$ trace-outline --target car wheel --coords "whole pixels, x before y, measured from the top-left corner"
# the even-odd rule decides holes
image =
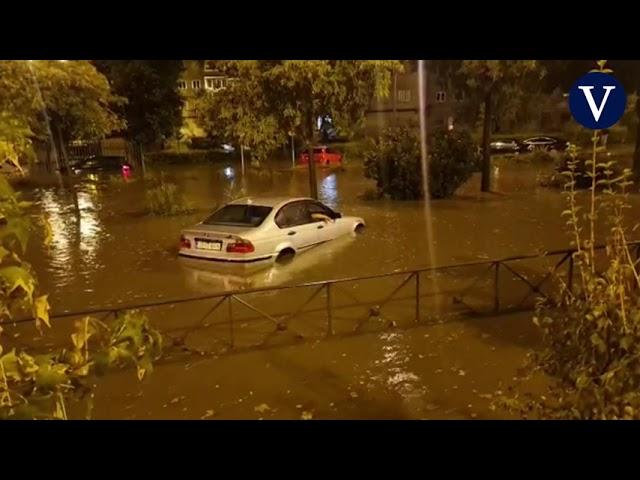
[[[286,248],[279,252],[279,253],[277,257],[276,258],[276,263],[281,264],[286,264],[291,262],[295,256],[295,252],[296,251],[291,248]]]
[[[355,226],[354,231],[356,234],[360,234],[364,233],[365,227],[365,225],[360,223]]]

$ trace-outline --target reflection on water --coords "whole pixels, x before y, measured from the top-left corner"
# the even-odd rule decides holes
[[[332,208],[336,208],[338,203],[338,198],[337,177],[336,173],[332,173],[322,180],[320,187],[319,196],[320,200],[330,207]]]
[[[51,242],[47,253],[51,272],[55,278],[55,285],[60,286],[70,284],[75,276],[86,272],[93,273],[98,271],[101,266],[99,260],[98,249],[102,240],[109,235],[103,229],[97,213],[100,207],[98,203],[98,191],[96,185],[92,183],[88,183],[83,186],[83,191],[47,190],[42,191],[39,203],[51,227]]]
[[[65,214],[63,205],[58,199],[53,191],[44,191],[40,200],[40,204],[49,223],[51,228],[51,262],[50,266],[56,270],[63,269],[64,271],[59,281],[64,281],[70,271],[71,267],[70,261],[72,257],[73,252],[71,248],[70,227],[67,223],[70,217]]]
[[[94,205],[95,191],[94,193],[78,192],[77,196],[79,215],[79,248],[82,253],[84,262],[94,263],[96,257],[96,251],[101,238],[102,229],[100,225],[99,220],[96,214],[96,206]]]
[[[418,412],[423,402],[427,389],[422,380],[418,375],[407,368],[410,360],[411,351],[404,338],[404,334],[400,332],[381,333],[379,337],[382,342],[381,347],[381,355],[369,365],[367,372],[370,376],[369,388],[374,391],[381,387],[392,391],[402,399],[404,409],[414,413]]]
[[[245,265],[227,264],[220,264],[208,261],[181,257],[180,262],[183,267],[189,287],[198,292],[207,293],[229,290],[249,289],[302,282],[306,274],[312,273],[319,268],[334,265],[339,259],[343,251],[357,241],[355,234],[342,237],[331,242],[317,246],[309,251],[297,255],[292,262],[285,264],[277,264],[273,262],[267,262],[263,264],[249,264]]]

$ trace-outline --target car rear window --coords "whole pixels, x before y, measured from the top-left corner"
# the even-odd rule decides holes
[[[238,205],[227,205],[209,216],[203,223],[207,225],[220,225],[237,226],[256,227],[261,225],[272,209],[271,207],[263,206],[236,204]]]

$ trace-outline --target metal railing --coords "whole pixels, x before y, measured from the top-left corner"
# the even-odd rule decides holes
[[[290,333],[295,341],[326,338],[336,335],[346,336],[360,333],[373,324],[373,329],[413,326],[443,318],[451,314],[491,315],[533,309],[535,295],[545,297],[544,286],[554,278],[562,278],[561,269],[567,266],[565,285],[571,289],[573,284],[575,249],[562,249],[543,253],[399,271],[382,274],[350,277],[297,284],[239,290],[192,297],[57,313],[50,316],[53,321],[95,315],[103,318],[133,310],[146,311],[157,328],[172,339],[172,344],[188,351],[214,354],[266,346],[280,334]],[[190,335],[197,333],[206,346],[188,346]],[[631,243],[636,259],[640,258],[640,242]],[[14,322],[18,324],[34,321],[27,318]],[[440,297],[450,297],[451,303],[442,302]],[[204,313],[197,307],[206,302]],[[596,246],[596,251],[602,251],[605,246]]]

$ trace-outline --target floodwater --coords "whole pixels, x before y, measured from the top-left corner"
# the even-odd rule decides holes
[[[475,175],[452,199],[431,201],[432,244],[426,242],[426,221],[422,202],[367,201],[360,196],[374,184],[363,177],[361,165],[349,164],[344,171],[319,171],[320,200],[344,214],[362,216],[368,224],[364,234],[329,243],[295,258],[292,263],[249,272],[178,258],[176,249],[181,229],[199,221],[217,206],[240,194],[306,196],[308,189],[306,172],[281,169],[241,177],[238,166],[231,163],[149,166],[148,177],[162,171],[168,180],[176,183],[193,213],[169,217],[145,215],[145,191],[150,182],[135,177],[125,180],[118,174],[83,175],[72,187],[46,186],[24,192],[49,219],[53,239],[48,249],[37,234],[32,239],[27,255],[55,312],[186,297],[249,288],[284,285],[429,267],[432,257],[438,265],[461,263],[567,248],[570,244],[561,213],[566,204],[559,192],[536,186],[537,169],[527,164],[496,162],[493,187],[496,193],[479,194],[479,178]],[[105,380],[97,395],[94,415],[99,418],[488,418],[498,415],[490,411],[485,395],[511,380],[527,351],[537,342],[528,315],[408,329],[374,329],[355,336],[320,341],[326,319],[324,312],[316,327],[311,313],[289,326],[312,340],[307,344],[221,356],[170,359],[140,385],[131,371],[118,373]],[[203,333],[186,339],[193,350],[217,342]],[[333,331],[349,331],[356,323],[335,317]],[[280,299],[256,305],[285,309],[285,301]],[[359,291],[355,287],[345,293],[352,297],[366,295],[367,286]],[[631,216],[639,211],[640,199],[633,195]],[[403,312],[413,316],[414,306],[410,301]],[[370,314],[384,324],[384,314]]]
[[[432,201],[431,211],[434,235],[433,245],[426,242],[424,211],[421,202],[366,201],[358,197],[372,185],[355,165],[341,172],[319,172],[320,200],[344,214],[362,216],[368,224],[365,235],[301,256],[289,265],[248,277],[242,269],[227,268],[221,273],[207,263],[182,260],[176,254],[180,230],[199,221],[218,205],[241,192],[239,173],[231,164],[162,166],[167,179],[177,184],[194,213],[170,217],[145,215],[145,180],[134,178],[126,182],[117,174],[86,175],[73,188],[45,187],[27,193],[48,217],[54,237],[49,248],[44,248],[38,236],[31,243],[28,257],[37,271],[44,291],[48,291],[54,312],[121,303],[132,303],[235,289],[241,286],[258,287],[381,273],[428,266],[431,251],[437,264],[461,263],[486,258],[495,258],[567,247],[569,242],[560,213],[564,208],[564,201],[557,192],[535,187],[535,172],[526,166],[495,169],[495,188],[499,193],[480,196],[477,191],[479,180],[475,177],[452,199]],[[273,176],[249,176],[244,191],[252,195],[281,195],[304,196],[309,191],[305,171],[276,171]]]

